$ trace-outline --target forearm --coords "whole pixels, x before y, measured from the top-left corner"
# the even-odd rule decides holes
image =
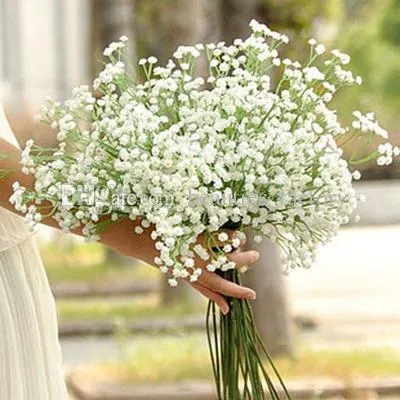
[[[58,143],[57,138],[57,132],[44,124],[33,123],[30,116],[29,119],[15,120],[13,126],[13,133],[21,147],[24,147],[27,140],[32,139],[35,143],[37,145],[44,148],[56,148]]]
[[[134,229],[140,222],[140,220],[132,221],[127,218],[120,222],[110,225],[102,235],[101,243],[127,256],[139,259],[149,264],[154,264],[154,260],[159,254],[154,245],[154,241],[150,238],[150,233],[153,227],[146,228],[141,235],[136,234]],[[209,299],[216,302],[224,314],[228,313],[229,307],[223,295],[239,298],[244,298],[254,300],[256,295],[254,291],[223,279],[214,273],[209,272],[206,268],[206,263],[199,259],[198,264],[203,271],[202,275],[199,278],[198,282],[192,283],[193,287]],[[34,189],[34,177],[23,174],[20,162],[22,152],[18,149],[0,138],[0,154],[6,154],[8,157],[0,157],[0,170],[6,170],[10,172],[2,179],[0,179],[0,207],[4,207],[14,212],[16,212],[8,200],[13,192],[13,183],[18,182],[29,190]],[[242,253],[240,252],[234,253],[230,256],[232,261],[236,263],[237,267],[241,267],[255,262],[258,258],[258,252],[250,251]],[[52,227],[58,228],[57,222],[51,218],[46,218],[43,223]],[[72,233],[82,235],[82,231],[78,230]]]
[[[141,235],[134,234],[134,228],[140,221],[131,221],[127,219],[119,223],[111,225],[102,236],[101,242],[106,245],[115,249],[120,252],[132,257],[138,258],[151,263],[155,255],[155,250],[149,254],[149,249],[154,248],[154,242],[150,239],[150,234],[147,230]],[[9,201],[9,199],[13,192],[12,186],[14,182],[18,182],[24,187],[29,190],[33,190],[34,186],[34,178],[30,175],[23,174],[20,163],[21,157],[21,151],[17,148],[0,138],[0,154],[4,155],[0,160],[0,171],[7,171],[7,174],[0,181],[0,206],[5,208],[15,213],[18,213]],[[53,218],[47,218],[41,222],[51,227],[58,229],[58,224]],[[77,229],[72,233],[82,236],[81,230]]]
[[[52,129],[48,127],[44,126],[42,126],[34,130],[31,139],[33,139],[35,143],[36,144],[41,147],[48,148],[53,148],[57,147],[58,144],[56,132]]]

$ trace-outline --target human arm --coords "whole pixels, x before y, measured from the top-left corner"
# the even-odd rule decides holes
[[[139,259],[149,264],[153,264],[154,260],[158,253],[154,246],[154,241],[150,238],[151,228],[145,230],[143,234],[139,235],[134,233],[134,228],[139,222],[126,219],[120,222],[110,225],[106,231],[102,234],[101,242],[106,245],[127,256]],[[0,154],[6,155],[0,159],[0,170],[9,171],[0,181],[0,206],[4,207],[14,212],[13,206],[9,203],[9,199],[13,191],[12,188],[13,183],[17,181],[23,186],[28,189],[32,189],[34,184],[34,177],[23,174],[20,164],[21,151],[1,138],[0,140]],[[223,295],[233,297],[251,299],[255,299],[255,292],[248,288],[237,285],[222,278],[215,273],[207,272],[205,263],[201,260],[197,260],[198,264],[202,268],[203,272],[198,281],[192,284],[193,287],[205,296],[215,301],[224,313],[228,312],[228,305]],[[254,251],[238,251],[230,255],[231,259],[236,262],[238,268],[254,263],[258,258],[258,253]],[[58,228],[57,222],[50,218],[43,220],[43,223],[52,227]],[[81,231],[75,231],[76,234],[81,235]],[[202,243],[202,237],[199,237],[199,242]]]

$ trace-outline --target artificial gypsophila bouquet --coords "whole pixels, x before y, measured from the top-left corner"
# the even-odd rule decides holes
[[[50,101],[42,108],[40,120],[56,130],[59,144],[56,149],[39,148],[30,140],[23,153],[24,172],[35,176],[35,190],[30,191],[16,183],[11,201],[32,226],[46,218],[54,218],[65,232],[80,228],[89,240],[97,240],[108,225],[123,219],[141,220],[131,238],[154,226],[151,236],[160,255],[153,261],[163,273],[171,273],[170,284],[176,286],[180,278],[196,282],[201,273],[195,261],[196,255],[208,263],[207,269],[240,284],[240,276],[227,255],[240,245],[240,237],[232,240],[220,229],[225,227],[253,231],[257,242],[265,236],[281,247],[287,268],[311,266],[319,247],[333,238],[341,226],[349,221],[356,209],[358,200],[352,183],[362,176],[352,166],[374,159],[380,165],[389,165],[400,150],[387,142],[387,132],[381,128],[372,113],[364,115],[355,110],[352,127],[341,126],[335,111],[328,107],[335,94],[343,87],[362,84],[360,79],[344,68],[351,58],[335,49],[327,57],[325,47],[310,39],[310,54],[307,66],[288,59],[281,60],[277,49],[289,39],[254,20],[250,23],[252,34],[246,40],[236,39],[233,44],[222,43],[179,47],[165,67],[158,66],[154,57],[138,61],[146,78],[140,83],[128,68],[124,53],[126,37],[109,46],[103,53],[109,61],[92,86],[77,87],[65,105]],[[229,299],[231,312],[226,316],[220,315],[218,320],[214,303],[210,302],[207,315],[207,329],[219,400],[264,399],[266,389],[272,399],[291,398],[278,374],[279,390],[264,361],[270,361],[255,328],[250,304],[247,300]],[[377,149],[362,159],[345,160],[341,145],[353,142],[360,146],[369,142],[376,137]],[[206,77],[195,77],[196,62],[203,52],[207,55],[209,71]],[[200,233],[207,237],[207,246],[195,243]],[[50,201],[51,207],[41,205],[43,200]]]

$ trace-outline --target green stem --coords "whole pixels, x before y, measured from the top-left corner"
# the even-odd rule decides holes
[[[219,336],[217,323],[215,303],[210,302],[207,312],[207,332],[214,375],[217,388],[217,400],[264,400],[266,396],[265,389],[267,389],[270,399],[275,400],[291,399],[290,395],[257,331],[250,302],[246,300],[227,298],[230,308],[230,312],[227,316],[220,313],[220,319]],[[219,273],[222,277],[240,285],[239,273],[235,270]],[[272,377],[264,364],[266,360],[283,389],[278,391],[278,387],[274,385]],[[211,329],[214,329],[214,336],[211,335]]]
[[[214,351],[211,339],[211,330],[210,323],[211,309],[216,306],[215,305],[214,303],[210,301],[207,308],[206,327],[207,336],[208,340],[210,355],[212,363],[213,371],[215,380],[217,387],[218,400],[222,399],[220,391],[220,381],[219,376],[217,373],[216,363],[214,355]]]
[[[212,305],[212,311],[214,331],[215,355],[216,353],[216,373],[218,385],[218,391],[220,395],[220,377],[221,373],[220,368],[220,357],[219,350],[218,335],[216,327],[217,322],[216,315],[216,306],[214,302]]]

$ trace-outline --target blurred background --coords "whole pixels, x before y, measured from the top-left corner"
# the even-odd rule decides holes
[[[400,0],[5,0],[0,0],[0,99],[21,142],[44,129],[31,121],[47,95],[63,102],[74,86],[91,82],[100,69],[102,49],[110,42],[126,34],[129,38],[129,56],[133,61],[153,55],[165,63],[177,45],[233,39],[247,36],[249,19],[254,18],[290,36],[293,44],[283,50],[287,56],[301,60],[309,56],[305,44],[311,35],[330,48],[338,48],[352,55],[351,69],[364,78],[364,86],[339,93],[335,105],[345,123],[353,110],[376,111],[382,123],[391,133],[394,142],[400,143]],[[358,379],[389,378],[393,384],[392,399],[400,398],[400,367],[400,258],[397,251],[400,241],[400,186],[398,165],[383,170],[370,165],[363,170],[366,180],[357,188],[369,198],[360,211],[362,222],[345,228],[331,244],[322,249],[316,265],[310,270],[292,271],[288,277],[282,276],[278,250],[266,242],[259,248],[263,255],[256,270],[246,273],[246,279],[258,292],[255,310],[258,326],[286,379],[307,379],[306,387],[323,386],[322,376],[348,383]],[[65,370],[74,399],[135,399],[134,395],[127,392],[126,384],[149,387],[148,393],[139,398],[165,399],[167,395],[150,392],[157,385],[211,380],[211,372],[204,329],[205,302],[183,285],[171,290],[157,271],[136,261],[126,259],[96,244],[86,244],[77,238],[43,228],[38,236],[44,262],[57,302]],[[367,399],[385,398],[378,386],[332,397]],[[185,398],[206,389],[201,386],[190,386]],[[124,398],[119,389],[122,384],[125,388]]]

